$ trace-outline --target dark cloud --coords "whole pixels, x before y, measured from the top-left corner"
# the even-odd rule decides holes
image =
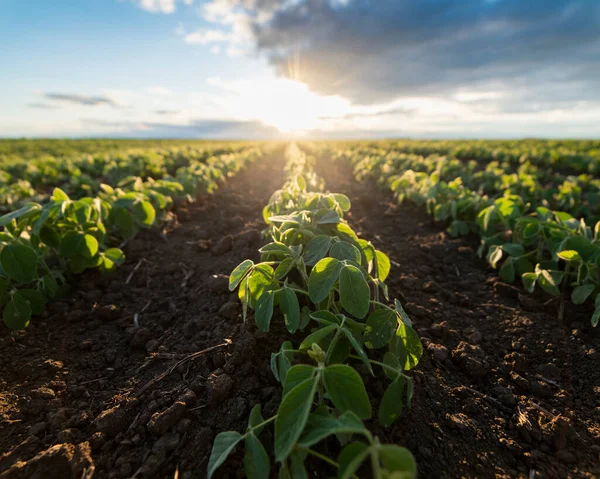
[[[186,124],[177,124],[165,122],[122,122],[118,121],[112,122],[87,118],[84,122],[92,131],[96,127],[101,128],[103,132],[101,136],[106,137],[145,138],[199,138],[232,139],[244,138],[249,139],[273,139],[281,136],[277,129],[266,125],[258,121],[243,121],[211,119],[205,120],[193,120]]]
[[[44,93],[44,98],[55,101],[73,103],[86,106],[93,106],[106,105],[114,107],[120,107],[117,103],[109,98],[102,96],[90,96],[74,94],[52,93]]]
[[[389,116],[410,116],[416,113],[414,109],[405,108],[399,107],[401,108],[392,108],[378,111],[374,112],[364,113],[349,113],[341,117],[320,117],[321,120],[349,120],[363,118],[369,118]]]
[[[596,98],[600,89],[600,76],[596,74],[600,64],[600,2],[595,0],[299,0],[292,2],[281,0],[278,8],[268,22],[256,21],[260,7],[249,1],[248,18],[258,48],[282,74],[304,81],[314,90],[323,94],[338,94],[362,104],[384,102],[403,96],[443,96],[462,88],[478,88],[492,83],[506,89],[522,83],[534,88],[560,83],[576,85],[579,98]],[[264,9],[271,11],[273,1]]]
[[[40,102],[35,102],[27,104],[27,107],[31,108],[40,109],[55,110],[60,108],[60,107],[48,103]]]

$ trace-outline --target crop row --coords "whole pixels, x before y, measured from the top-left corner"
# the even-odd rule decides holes
[[[62,294],[67,287],[69,275],[98,267],[102,271],[112,271],[125,260],[120,245],[132,238],[143,228],[148,228],[164,220],[169,214],[176,200],[193,200],[200,194],[212,191],[226,178],[261,156],[262,150],[255,148],[249,148],[234,154],[229,153],[200,162],[193,162],[179,169],[176,177],[160,179],[134,177],[126,178],[115,187],[101,183],[98,195],[73,199],[61,189],[55,188],[48,201],[43,204],[32,202],[0,218],[0,225],[5,229],[0,234],[0,304],[3,322],[10,328],[19,329],[25,328],[33,315],[42,313],[47,302]]]
[[[363,421],[372,418],[373,409],[363,381],[356,368],[374,376],[379,368],[390,383],[378,406],[378,420],[383,425],[391,425],[401,414],[403,407],[410,407],[414,384],[408,372],[416,366],[422,354],[421,343],[399,301],[390,302],[385,280],[390,270],[389,258],[366,240],[359,238],[343,218],[350,208],[350,201],[344,194],[323,193],[323,182],[312,169],[313,160],[292,144],[287,151],[287,180],[282,189],[274,193],[264,211],[269,243],[260,249],[261,262],[244,261],[230,274],[230,290],[238,289],[245,321],[249,309],[253,309],[256,326],[266,333],[275,320],[282,320],[289,334],[303,337],[295,343],[286,340],[278,353],[272,355],[271,366],[274,376],[283,386],[282,400],[275,415],[265,420],[259,404],[252,410],[247,429],[243,434],[233,431],[222,432],[216,437],[208,466],[208,477],[212,476],[239,443],[245,445],[244,462],[245,473],[250,479],[271,477],[271,463],[264,437],[273,438],[272,451],[279,468],[279,478],[309,478],[305,462],[310,455],[336,470],[339,478],[350,478],[370,467],[373,478],[416,477],[416,464],[409,451],[396,445],[382,444],[365,426]],[[337,437],[339,445],[316,449],[318,443]],[[335,459],[320,451],[342,449]],[[264,431],[273,424],[273,435]]]
[[[4,163],[0,172],[0,210],[9,211],[18,208],[28,201],[42,201],[48,198],[55,187],[59,187],[74,199],[99,194],[102,184],[107,184],[113,187],[122,187],[138,177],[145,181],[150,178],[155,179],[171,179],[181,181],[200,164],[216,162],[210,158],[221,157],[227,153],[235,154],[248,147],[240,144],[211,148],[175,147],[160,149],[119,150],[115,152],[73,156],[72,157],[48,156]]]
[[[367,156],[347,150],[333,155],[351,162],[358,181],[370,176],[392,191],[400,203],[406,200],[426,206],[428,212],[437,221],[449,224],[448,232],[454,236],[476,233],[482,239],[478,254],[486,258],[492,267],[497,268],[502,279],[510,283],[520,279],[527,290],[531,292],[538,286],[548,293],[561,298],[561,307],[565,294],[570,293],[573,304],[593,303],[595,308],[591,321],[595,327],[600,319],[600,222],[597,222],[599,189],[598,180],[592,180],[587,200],[575,194],[566,194],[567,185],[549,200],[540,189],[534,177],[518,177],[512,182],[502,178],[504,189],[494,181],[493,175],[504,177],[498,164],[488,165],[485,170],[471,175],[466,166],[458,160],[435,155],[424,157],[392,153],[384,156],[371,155]],[[551,208],[558,204],[566,207],[576,215],[585,215],[592,226],[587,225],[585,216],[578,219],[569,212]]]
[[[413,154],[426,157],[432,155],[447,156],[459,159],[463,161],[475,161],[486,164],[493,161],[506,162],[515,167],[526,163],[543,168],[559,169],[572,174],[588,173],[597,175],[600,171],[600,140],[533,140],[450,140],[446,141],[432,140],[402,140],[367,142],[337,142],[335,146],[338,150],[350,147],[354,149],[360,148],[376,151],[378,155],[384,155],[390,152]]]

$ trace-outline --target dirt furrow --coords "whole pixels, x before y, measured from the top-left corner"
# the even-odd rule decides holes
[[[261,159],[237,175],[213,195],[177,213],[182,220],[165,238],[154,232],[147,232],[126,246],[127,263],[111,276],[84,275],[71,293],[51,306],[44,317],[35,319],[29,329],[16,335],[0,337],[0,454],[1,477],[32,477],[35,471],[51,470],[59,477],[81,477],[83,469],[95,463],[95,478],[150,477],[172,477],[177,468],[181,477],[203,477],[214,436],[222,430],[244,428],[250,408],[258,402],[276,407],[279,392],[268,366],[270,350],[280,347],[241,323],[238,298],[227,291],[228,274],[243,259],[256,257],[261,241],[262,209],[271,195],[283,182],[283,148],[271,157]],[[218,346],[198,356],[189,355]],[[232,461],[231,471],[240,465]],[[29,461],[11,469],[19,461]],[[32,459],[43,450],[45,455]]]
[[[475,239],[453,239],[431,221],[424,209],[409,205],[396,205],[389,193],[380,190],[371,182],[355,183],[350,168],[323,158],[318,168],[328,190],[347,194],[353,203],[349,220],[354,228],[390,256],[393,266],[388,282],[391,297],[401,297],[424,343],[425,355],[416,372],[416,385],[413,406],[391,431],[374,426],[379,437],[406,445],[416,455],[422,477],[595,477],[599,476],[600,428],[600,359],[598,349],[598,331],[589,328],[589,312],[574,308],[567,310],[573,326],[566,329],[557,321],[556,304],[545,304],[548,297],[526,295],[521,288],[503,284],[492,270],[474,254],[478,245]],[[371,381],[372,389],[382,388],[377,382]]]

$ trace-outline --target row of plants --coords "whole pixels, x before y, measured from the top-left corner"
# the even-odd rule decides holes
[[[381,170],[384,182],[388,173],[411,170],[417,173],[437,174],[440,180],[450,182],[460,178],[461,183],[477,194],[495,197],[510,194],[519,195],[534,208],[545,207],[555,210],[564,210],[578,217],[585,217],[590,223],[600,219],[600,178],[591,174],[565,175],[550,168],[542,168],[527,162],[516,166],[505,160],[501,161],[480,162],[472,160],[466,161],[450,156],[408,154],[401,151],[391,150],[384,153],[377,149],[356,146],[342,150],[334,148],[334,156],[341,155],[345,157],[355,158],[364,163],[362,171]]]
[[[49,200],[43,204],[32,202],[0,218],[0,226],[4,228],[0,235],[0,304],[3,322],[10,328],[22,329],[28,326],[32,316],[43,312],[48,301],[56,298],[67,289],[69,276],[97,267],[101,271],[111,271],[124,262],[123,244],[138,234],[140,230],[161,223],[170,215],[175,201],[193,201],[198,195],[211,192],[228,177],[261,156],[262,149],[248,148],[236,154],[229,153],[180,169],[176,178],[157,179],[134,177],[125,178],[115,187],[101,183],[99,195],[73,199],[61,188],[55,188]]]
[[[286,340],[271,359],[271,370],[284,389],[276,415],[266,419],[262,417],[260,404],[253,408],[244,434],[234,431],[221,432],[215,439],[208,467],[208,478],[212,476],[239,444],[244,445],[244,471],[250,479],[271,477],[271,457],[276,461],[280,478],[308,478],[307,459],[321,461],[341,478],[365,477],[368,470],[373,478],[411,478],[416,476],[416,464],[409,450],[396,445],[382,444],[363,424],[375,414],[359,370],[364,374],[387,378],[389,384],[378,406],[377,418],[382,425],[391,425],[412,402],[413,381],[408,372],[418,364],[422,354],[421,343],[399,301],[389,301],[385,280],[390,270],[389,258],[366,240],[359,238],[344,219],[351,206],[346,195],[323,192],[323,181],[311,170],[313,160],[293,145],[286,151],[288,179],[282,189],[274,193],[264,211],[269,242],[260,249],[261,261],[244,260],[230,275],[230,290],[238,289],[245,322],[249,309],[254,310],[254,320],[260,331],[269,332],[274,321],[281,321],[293,339]]]
[[[354,149],[358,147],[375,151],[380,155],[391,151],[422,156],[436,155],[453,157],[465,161],[472,160],[486,164],[492,161],[507,162],[515,167],[527,163],[543,168],[560,169],[571,174],[589,173],[597,175],[600,171],[600,140],[549,140],[531,139],[529,140],[402,140],[347,142],[337,142],[335,146],[337,149],[349,147]]]
[[[477,176],[456,177],[452,180],[444,180],[449,171],[442,172],[446,161],[436,156],[418,159],[393,157],[391,161],[384,157],[368,157],[341,154],[337,157],[343,157],[352,162],[357,180],[371,176],[391,190],[399,202],[407,200],[426,206],[428,212],[435,220],[449,225],[448,232],[454,236],[476,233],[482,239],[478,254],[485,257],[492,267],[497,268],[503,280],[510,283],[520,279],[527,290],[533,292],[537,286],[548,293],[563,299],[568,293],[574,305],[589,302],[595,306],[591,321],[595,327],[600,319],[600,221],[587,224],[585,218],[577,219],[569,212],[553,210],[534,200],[526,193],[527,185],[525,181],[517,181],[513,184],[517,189],[508,188],[501,192],[493,188],[489,197],[485,188],[476,191],[465,184],[465,179],[477,184]],[[411,168],[416,162],[420,164],[431,163],[427,171],[416,171]],[[449,170],[460,171],[460,165],[451,164]],[[581,212],[581,208],[574,204],[574,211]],[[578,199],[571,197],[576,204]]]
[[[200,164],[210,162],[212,158],[219,157],[227,153],[235,154],[249,147],[245,144],[237,144],[198,147],[180,146],[160,149],[145,148],[133,150],[121,150],[108,153],[82,154],[70,157],[52,156],[44,156],[33,159],[24,158],[5,164],[0,172],[0,210],[10,211],[19,207],[28,201],[41,201],[50,196],[54,187],[59,187],[74,199],[99,194],[102,184],[114,186],[131,177],[139,177],[144,181],[148,179],[176,178],[185,174],[186,170]]]

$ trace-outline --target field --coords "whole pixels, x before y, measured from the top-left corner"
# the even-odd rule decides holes
[[[0,327],[0,478],[42,477],[50,469],[60,478],[333,477],[411,478],[416,477],[600,477],[600,153],[600,141],[329,141],[267,142],[68,140],[0,140],[0,301],[3,323]]]

